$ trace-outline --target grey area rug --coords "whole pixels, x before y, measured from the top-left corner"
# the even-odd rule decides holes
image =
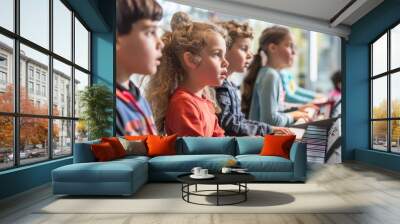
[[[156,213],[361,213],[361,206],[344,200],[333,193],[316,184],[290,184],[275,183],[269,184],[263,183],[248,184],[249,189],[247,201],[236,205],[218,206],[208,206],[191,204],[182,200],[181,195],[181,185],[177,183],[152,183],[144,185],[135,195],[129,197],[78,197],[66,196],[58,197],[53,201],[38,209],[35,213],[67,214],[95,214]],[[216,201],[214,196],[201,197],[199,196],[193,196],[190,200],[200,203],[215,204]],[[235,196],[223,198],[222,203],[228,203],[240,199]],[[214,185],[201,185],[197,190],[209,190],[216,189]],[[223,188],[227,190],[235,188],[235,186],[229,185]]]

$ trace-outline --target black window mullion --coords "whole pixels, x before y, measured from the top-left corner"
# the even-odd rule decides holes
[[[388,57],[387,64],[388,68],[387,68],[389,72],[388,77],[388,116],[391,120],[388,125],[389,125],[388,132],[389,132],[388,137],[389,135],[389,152],[393,151],[392,150],[392,134],[391,136],[392,130],[392,108],[391,101],[392,103],[391,96],[391,79],[392,77],[390,69],[391,69],[391,54],[390,56],[391,48],[391,31],[389,28],[388,33],[388,44],[387,59]]]
[[[51,94],[53,89],[53,58],[50,54],[49,57],[49,62],[48,81],[49,85],[48,86],[48,95],[49,99],[48,101],[49,105],[49,109],[48,111],[50,118],[49,116],[48,123],[48,145],[49,159],[53,159],[53,121],[52,117],[53,113],[53,94]],[[49,0],[49,48],[50,52],[53,52],[53,0]]]
[[[14,113],[18,114],[20,111],[19,103],[20,97],[20,46],[19,39],[15,37],[14,42],[14,79]],[[14,139],[14,166],[19,166],[20,162],[19,148],[20,148],[19,144],[20,138],[20,119],[14,115],[13,122],[14,120],[14,133],[13,137]],[[19,14],[20,8],[20,0],[14,0],[14,30],[18,36],[20,32],[20,18]]]
[[[13,38],[15,39],[17,35],[15,33],[8,30],[0,26],[0,32],[3,36],[4,35],[9,38]]]
[[[72,40],[71,47],[72,45],[71,50],[72,62],[74,66],[71,67],[72,70],[71,77],[72,84],[71,85],[72,97],[71,95],[72,100],[71,111],[71,117],[76,118],[75,115],[75,68],[75,23],[74,19],[75,17],[75,13],[76,12],[72,11],[71,19],[72,27],[72,31],[71,36],[72,34],[71,42]],[[71,138],[71,145],[72,155],[74,154],[75,132],[76,121],[72,121],[71,123],[72,127]]]
[[[373,103],[370,102],[373,102],[373,81],[371,77],[372,77],[373,67],[373,59],[372,61],[373,53],[373,47],[372,43],[370,46],[369,61],[369,84],[370,88],[369,95],[369,121],[370,119],[369,126],[369,132],[370,130],[369,141],[370,148],[372,151],[373,147],[373,124],[372,120],[373,118]]]
[[[391,113],[391,77],[390,73],[388,74],[387,75],[387,84],[388,90],[387,94],[388,100],[387,106],[388,114],[387,113],[388,118],[392,118]],[[390,28],[387,33],[387,71],[391,72],[390,71],[390,47],[391,49],[390,40]],[[388,143],[388,152],[391,152],[391,121],[388,121],[387,124],[387,133],[388,139],[387,137]]]
[[[93,70],[91,66],[92,66],[91,55],[91,41],[92,43],[91,39],[92,37],[91,32],[88,32],[88,70],[91,72]],[[93,84],[91,82],[91,77],[90,79],[90,83],[89,85]]]
[[[89,70],[82,67],[76,64],[74,64],[74,67],[79,70],[85,73],[90,73],[90,71]]]
[[[371,119],[371,121],[389,121],[396,120],[400,120],[400,118],[374,118],[376,119]]]
[[[384,73],[379,74],[372,77],[372,79],[376,79],[387,76],[388,72],[384,72]]]

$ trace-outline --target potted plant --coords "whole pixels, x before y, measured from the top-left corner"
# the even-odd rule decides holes
[[[113,97],[112,93],[108,87],[104,85],[100,84],[96,84],[86,87],[80,94],[80,100],[79,105],[82,109],[82,113],[81,117],[83,120],[83,122],[87,128],[89,141],[91,140],[107,136],[111,136],[108,130],[112,127],[112,113]]]

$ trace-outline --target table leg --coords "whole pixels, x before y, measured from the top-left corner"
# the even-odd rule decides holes
[[[245,184],[245,201],[247,201],[247,191],[248,193],[247,185],[247,181]]]
[[[219,206],[219,184],[217,184],[217,206]]]
[[[189,200],[190,190],[190,184],[187,184],[187,201],[190,202]]]
[[[182,183],[181,187],[182,199],[184,199],[184,184]]]

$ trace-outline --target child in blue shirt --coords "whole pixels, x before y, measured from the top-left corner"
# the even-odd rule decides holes
[[[285,106],[285,91],[282,84],[281,73],[283,69],[291,67],[295,55],[293,39],[288,29],[280,26],[275,26],[264,29],[259,40],[259,49],[255,58],[249,68],[249,72],[244,81],[243,88],[242,107],[250,119],[265,122],[272,125],[279,126],[288,126],[292,124],[296,121],[301,118],[306,121],[310,120],[309,114],[302,111],[307,107],[303,107],[298,110],[287,112]],[[262,63],[262,55],[267,57],[267,61],[264,67]]]

